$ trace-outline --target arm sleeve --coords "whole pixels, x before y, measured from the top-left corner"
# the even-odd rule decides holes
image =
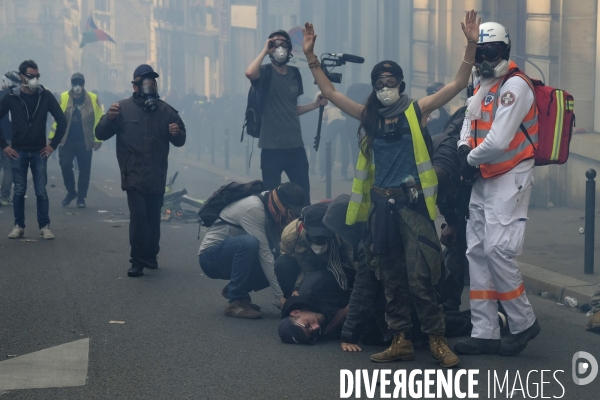
[[[184,123],[178,113],[172,110],[170,111],[174,114],[169,123],[176,123],[179,125],[180,131],[178,135],[174,136],[169,133],[169,140],[174,146],[179,147],[183,146],[186,141],[186,129]]]
[[[109,139],[120,131],[119,124],[118,119],[119,121],[119,115],[111,122],[105,113],[100,119],[95,129],[95,138],[101,141],[104,141]]]
[[[257,238],[259,242],[259,260],[263,271],[272,289],[273,293],[276,298],[283,298],[283,293],[280,287],[274,271],[274,258],[269,245],[265,230],[265,217],[266,219],[264,208],[262,204],[251,208],[246,211],[241,219],[238,223],[245,231],[247,233]]]
[[[470,165],[475,166],[490,162],[502,154],[509,146],[526,115],[527,115],[534,101],[534,96],[533,92],[525,80],[519,77],[512,77],[501,87],[500,94],[496,101],[500,102],[490,131],[482,143],[469,153],[467,160]],[[515,98],[511,105],[503,106],[501,100],[505,94],[510,91]]]
[[[67,124],[67,120],[64,113],[55,97],[50,93],[48,102],[49,104],[48,110],[54,118],[56,125],[56,129],[53,137],[51,141],[50,145],[53,149],[57,148],[66,132]]]
[[[4,95],[0,101],[0,121],[9,111],[9,95],[8,93]],[[4,137],[4,133],[2,131],[0,126],[0,148],[3,149],[7,147],[8,143]]]

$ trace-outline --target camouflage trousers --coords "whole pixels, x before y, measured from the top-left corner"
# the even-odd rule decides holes
[[[388,223],[395,223],[394,235],[386,254],[373,254],[373,234],[379,229],[387,229],[376,224],[376,212],[390,212],[376,209],[372,203],[369,219],[369,233],[365,243],[365,251],[369,267],[383,284],[387,302],[386,309],[386,321],[390,330],[394,333],[411,331],[413,325],[411,319],[411,305],[415,308],[423,333],[428,334],[445,335],[445,328],[442,307],[437,303],[434,285],[440,280],[442,259],[441,248],[435,228],[428,216],[424,202],[421,197],[418,204],[412,208],[393,206],[393,219],[387,217]]]

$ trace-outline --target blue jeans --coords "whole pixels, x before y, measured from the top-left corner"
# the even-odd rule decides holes
[[[200,267],[207,276],[212,279],[219,279],[230,280],[228,287],[228,301],[231,303],[238,300],[244,299],[250,291],[259,291],[269,286],[269,283],[262,270],[259,260],[258,252],[259,250],[259,243],[258,239],[251,235],[242,235],[228,238],[220,243],[209,248],[203,251],[199,258]]]
[[[16,159],[11,160],[14,186],[13,209],[14,213],[15,225],[25,228],[25,197],[27,186],[27,173],[30,166],[33,178],[34,189],[37,200],[37,216],[38,224],[40,229],[44,227],[50,223],[49,214],[49,201],[46,189],[47,178],[46,169],[47,159],[42,157],[38,151],[26,151],[16,150],[20,156]]]

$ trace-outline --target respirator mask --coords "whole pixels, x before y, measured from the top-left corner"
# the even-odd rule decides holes
[[[501,42],[494,43],[488,43],[484,45],[478,45],[475,57],[475,65],[478,75],[484,78],[495,78],[503,76],[508,72],[509,62],[503,58],[504,54],[511,49]]]
[[[33,75],[31,74],[23,74],[23,76],[27,79],[27,83],[25,84],[30,90],[35,91],[36,91],[40,84],[39,82],[40,74]]]
[[[271,59],[275,65],[280,66],[287,64],[291,57],[290,52],[290,43],[285,40],[278,39],[270,42],[269,47],[275,50],[269,55]]]
[[[143,78],[139,81],[135,82],[139,89],[139,94],[145,99],[144,104],[144,110],[151,112],[155,111],[158,107],[158,101],[159,97],[157,89],[157,84],[154,78]]]

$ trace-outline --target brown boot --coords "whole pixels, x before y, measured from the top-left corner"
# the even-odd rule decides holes
[[[591,331],[596,333],[600,333],[600,311],[598,311],[593,314],[592,315],[585,328],[586,330]]]
[[[225,316],[238,318],[251,319],[257,319],[262,317],[262,313],[252,308],[250,304],[243,300],[241,301],[235,301],[232,303],[228,303],[225,309]]]
[[[397,333],[394,338],[389,348],[380,353],[374,354],[370,357],[371,361],[381,363],[397,361],[409,361],[414,360],[414,349],[411,340],[405,339],[405,332],[401,333]]]
[[[459,361],[458,357],[452,352],[448,346],[447,339],[440,335],[429,335],[429,343],[431,352],[433,357],[439,360],[441,366],[448,368],[457,365]]]

